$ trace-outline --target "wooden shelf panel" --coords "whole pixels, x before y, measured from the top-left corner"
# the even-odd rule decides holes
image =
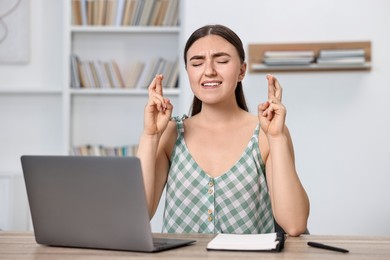
[[[269,66],[261,64],[252,64],[251,68],[251,72],[253,73],[260,72],[284,72],[291,71],[289,72],[308,71],[331,71],[342,70],[346,71],[351,70],[370,70],[371,68],[371,63],[367,63],[363,65],[341,65],[337,66],[325,65],[312,64],[308,65],[301,65],[279,66]]]
[[[300,71],[327,71],[350,70],[367,70],[371,69],[371,41],[360,41],[358,42],[338,42],[316,43],[295,43],[273,44],[249,44],[249,71],[252,73],[260,72],[283,71],[289,72]],[[309,65],[299,66],[294,65],[286,66],[268,66],[263,64],[264,51],[314,51],[315,57],[318,57],[320,50],[326,50],[324,49],[332,50],[355,49],[365,49],[365,56],[366,64],[362,65],[337,65],[333,66],[329,65],[319,65],[314,63]]]

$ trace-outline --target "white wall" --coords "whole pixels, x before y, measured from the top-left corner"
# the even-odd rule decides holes
[[[390,139],[388,135],[390,131],[390,103],[388,99],[390,92],[388,84],[390,80],[390,30],[390,2],[385,0],[359,0],[355,1],[337,0],[307,0],[283,1],[247,0],[243,1],[229,0],[185,0],[182,7],[183,43],[193,30],[208,23],[220,23],[230,27],[241,37],[246,49],[249,43],[271,43],[353,41],[368,40],[372,41],[372,70],[361,72],[319,72],[297,73],[275,73],[281,82],[284,90],[283,98],[288,111],[287,122],[293,137],[296,154],[296,162],[300,177],[308,193],[311,203],[311,213],[308,226],[312,234],[351,234],[390,235],[390,190],[388,186],[390,179]],[[248,74],[244,82],[244,87],[252,112],[256,112],[256,105],[266,99],[267,92],[265,74]],[[182,103],[182,112],[186,112],[191,101],[192,96],[187,86],[185,97]]]
[[[0,63],[0,229],[11,230],[23,230],[31,228],[29,216],[29,212],[24,182],[21,172],[20,154],[59,154],[62,150],[62,135],[63,127],[61,123],[61,96],[59,91],[62,87],[63,79],[63,23],[63,2],[48,0],[41,0],[31,1],[27,0],[29,8],[28,26],[29,32],[29,62],[25,64],[10,64]],[[38,90],[42,90],[44,94],[40,94]],[[38,91],[32,94],[28,91]],[[58,91],[52,93],[47,90]],[[9,22],[6,17],[4,21]]]

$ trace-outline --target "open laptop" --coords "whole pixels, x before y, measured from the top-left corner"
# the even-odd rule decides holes
[[[135,157],[106,157],[66,156],[43,156],[23,155],[21,160],[36,241],[40,244],[58,246],[122,250],[149,252],[155,252],[191,244],[195,240],[185,240],[153,238],[151,230],[141,169],[140,160]]]

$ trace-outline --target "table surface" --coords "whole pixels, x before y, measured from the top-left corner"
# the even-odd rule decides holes
[[[156,253],[143,253],[123,251],[105,250],[74,248],[54,247],[38,245],[35,241],[33,232],[14,232],[0,231],[0,259],[121,259],[202,259],[206,258],[211,259],[275,259],[352,259],[356,260],[363,259],[390,259],[390,236],[340,236],[318,235],[303,235],[299,237],[287,237],[283,251],[279,253],[273,252],[243,252],[221,251],[206,251],[206,244],[215,236],[206,234],[153,234],[157,237],[162,237],[188,239],[195,239],[197,242],[192,245]],[[310,247],[306,244],[310,240],[348,249],[350,253],[342,253]]]

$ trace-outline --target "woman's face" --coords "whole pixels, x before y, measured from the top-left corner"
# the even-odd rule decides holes
[[[208,103],[213,104],[222,102],[233,98],[235,101],[235,90],[237,83],[244,78],[246,68],[246,64],[241,62],[237,51],[233,45],[220,36],[214,35],[208,35],[194,42],[187,52],[187,71],[191,87],[194,95],[204,103]]]

